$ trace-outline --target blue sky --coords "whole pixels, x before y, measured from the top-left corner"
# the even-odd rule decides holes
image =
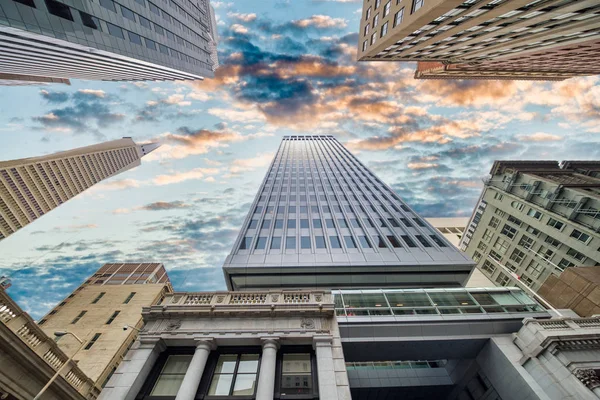
[[[577,78],[558,83],[495,81],[417,81],[412,78],[415,66],[410,63],[355,63],[361,2],[349,0],[301,0],[213,2],[218,18],[220,67],[215,78],[193,83],[116,83],[73,80],[71,86],[0,87],[0,159],[5,160],[45,154],[131,135],[137,142],[160,140],[164,146],[144,159],[141,166],[102,183],[56,209],[0,243],[0,272],[12,276],[13,286],[8,292],[37,319],[105,262],[151,261],[164,263],[177,290],[213,290],[225,288],[221,267],[283,134],[333,134],[424,216],[469,216],[482,187],[481,180],[495,159],[600,159],[600,87],[598,77]]]

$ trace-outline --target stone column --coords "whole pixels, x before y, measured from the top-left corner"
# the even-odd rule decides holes
[[[194,399],[200,383],[206,363],[211,351],[216,347],[212,339],[196,340],[196,349],[193,356],[180,387],[177,393],[176,400],[192,400]]]
[[[600,398],[600,379],[596,373],[593,369],[579,369],[575,371],[575,376],[589,389],[598,397]]]
[[[260,367],[259,378],[256,395],[256,400],[272,400],[274,396],[274,391],[276,367],[276,363],[277,351],[279,347],[278,338],[262,338],[263,345],[263,349]]]
[[[134,400],[159,356],[166,348],[166,346],[163,341],[157,338],[145,338],[141,334],[140,336],[129,351],[99,396],[98,400]]]
[[[330,400],[338,400],[338,395],[333,358],[332,345],[333,336],[325,335],[318,335],[313,337],[313,346],[315,350],[317,362],[317,370],[319,394],[319,398]]]

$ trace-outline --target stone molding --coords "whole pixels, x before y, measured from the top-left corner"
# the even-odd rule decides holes
[[[596,389],[594,388],[600,387],[600,380],[596,372],[592,369],[577,369],[574,374],[585,386],[591,390]]]

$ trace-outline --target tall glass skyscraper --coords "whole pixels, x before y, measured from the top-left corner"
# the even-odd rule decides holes
[[[164,1],[148,0],[0,0],[0,73],[19,74],[35,77],[56,78],[68,78],[115,81],[122,80],[190,80],[213,76],[217,64],[216,49],[217,35],[214,11],[207,0],[170,0]]]
[[[464,285],[474,265],[473,261],[454,247],[449,241],[401,200],[397,194],[377,177],[331,135],[313,136],[285,136],[261,186],[230,255],[226,259],[224,270],[228,287],[234,290],[275,287],[373,288],[392,287],[402,288],[419,287],[456,287]]]

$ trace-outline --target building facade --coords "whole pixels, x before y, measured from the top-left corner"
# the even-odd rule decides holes
[[[123,264],[106,264],[47,314],[37,324],[51,338],[56,331],[70,331],[84,341],[84,347],[73,336],[63,336],[57,342],[58,347],[66,354],[73,357],[79,367],[94,383],[97,388],[103,387],[122,360],[125,354],[136,338],[142,323],[142,308],[158,303],[168,293],[172,292],[171,282],[162,263],[127,263]],[[126,325],[133,328],[124,329]]]
[[[44,85],[54,83],[70,85],[70,81],[68,79],[60,78],[43,77],[28,75],[16,74],[4,73],[0,73],[0,86],[23,86]]]
[[[565,161],[560,164],[556,161],[496,161],[491,170],[466,232],[461,241],[461,248],[477,262],[477,268],[498,285],[511,284],[510,271],[519,277],[520,281],[536,291],[550,274],[559,275],[568,267],[600,265],[600,163],[591,161]]]
[[[98,182],[140,165],[142,157],[157,148],[158,144],[150,143],[137,146],[130,137],[107,142],[43,156],[0,162],[0,241],[24,226],[32,222]]]
[[[414,77],[420,79],[503,79],[560,80],[575,76],[596,75],[600,73],[598,65],[600,33],[595,28],[600,17],[599,6],[595,1],[531,0],[479,0],[410,0],[406,1],[384,0],[364,0],[359,34],[358,61],[413,61],[420,62]]]
[[[582,317],[590,317],[596,315],[600,315],[600,266],[580,268],[573,267],[568,268],[558,276],[553,275],[549,275],[538,291],[538,292],[544,299],[552,304],[555,308],[570,309]]]
[[[472,270],[473,262],[413,210],[388,186],[379,179],[331,135],[285,136],[255,198],[230,255],[226,259],[223,269],[228,288],[236,290],[273,287],[337,288],[424,287],[458,287],[464,285]]]
[[[153,1],[147,0],[1,0],[0,5],[0,72],[55,78],[120,81],[155,80],[191,80],[214,76],[213,70],[216,54],[215,42],[216,30],[214,11],[207,0],[192,1],[188,0]]]

